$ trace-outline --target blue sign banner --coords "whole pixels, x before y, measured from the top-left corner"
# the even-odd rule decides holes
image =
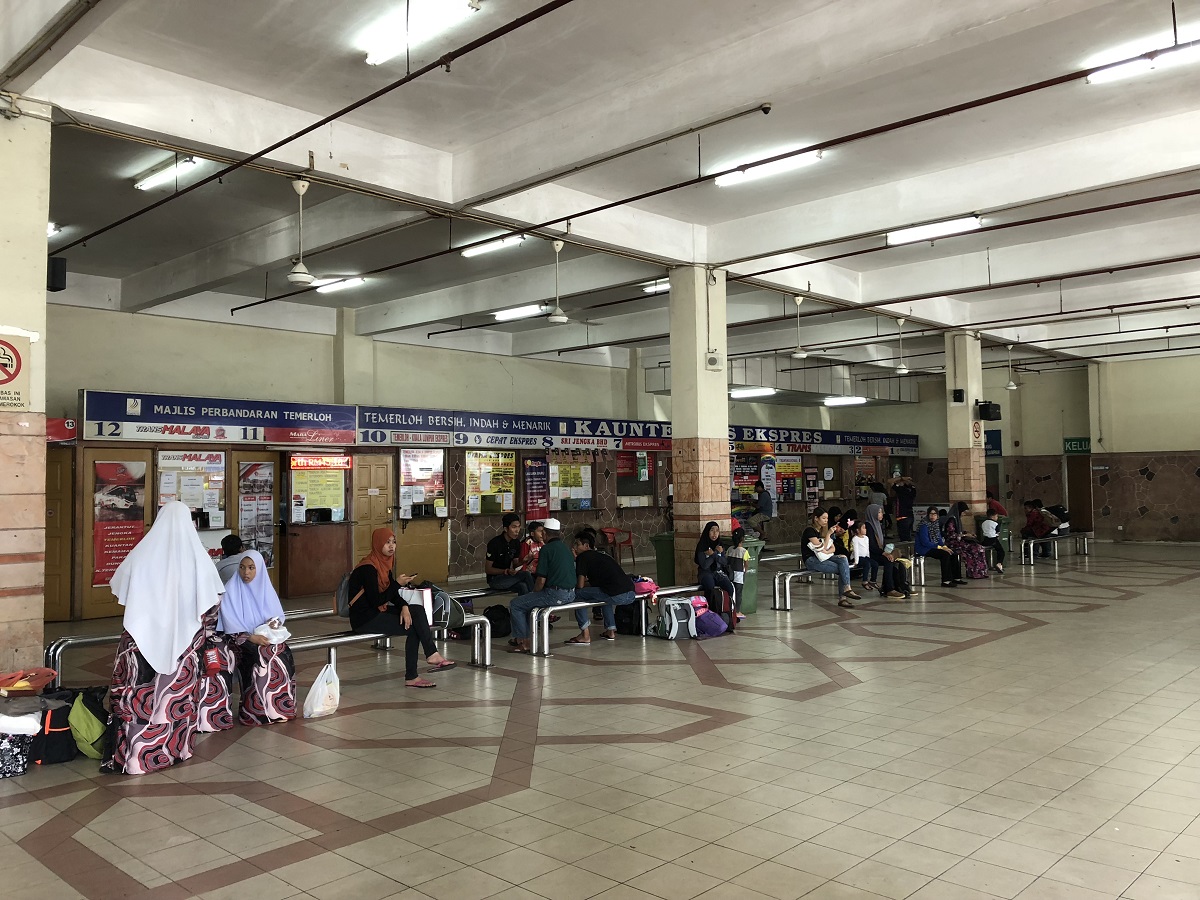
[[[984,432],[985,458],[999,457],[1003,456],[1002,429],[991,429]]]
[[[765,442],[774,443],[777,453],[787,454],[860,455],[874,451],[882,451],[894,456],[919,456],[919,436],[914,434],[867,433],[795,428],[778,428],[763,426],[731,426],[729,430],[730,443]]]
[[[185,396],[93,391],[83,391],[83,438],[91,440],[167,441],[192,442],[314,444],[353,444],[355,440],[355,406],[202,398]]]

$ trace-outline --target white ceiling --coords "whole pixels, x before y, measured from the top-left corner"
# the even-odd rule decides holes
[[[967,0],[945,5],[919,0],[579,0],[368,105],[337,122],[269,156],[265,163],[293,173],[312,152],[315,182],[306,199],[309,267],[319,275],[352,275],[395,266],[354,291],[290,296],[298,308],[358,307],[361,332],[378,338],[537,356],[571,347],[561,358],[620,363],[603,349],[638,346],[651,366],[666,353],[666,296],[640,294],[638,285],[678,263],[731,264],[731,277],[880,246],[887,229],[974,213],[991,226],[1200,188],[1200,63],[1104,85],[1076,81],[831,147],[814,166],[733,188],[702,183],[586,217],[580,211],[801,146],[835,139],[1077,70],[1111,47],[1166,34],[1170,12],[1159,0]],[[807,345],[871,339],[829,354],[837,361],[894,366],[894,315],[931,330],[919,366],[940,366],[938,328],[975,326],[996,348],[1017,341],[1024,358],[1050,360],[1164,348],[1161,332],[1118,330],[1106,307],[1200,293],[1200,262],[1190,261],[1069,279],[1064,275],[1199,253],[1200,197],[1188,197],[895,248],[761,275],[754,286],[730,281],[730,353],[783,351],[797,342],[788,293],[811,290],[799,340]],[[331,5],[321,0],[105,0],[108,17],[69,35],[27,93],[59,104],[63,117],[183,148],[219,148],[236,159],[404,75],[402,56],[376,68],[363,64],[362,34],[401,3],[386,0]],[[230,302],[291,294],[284,277],[294,258],[295,197],[281,174],[244,169],[65,253],[73,271],[121,280],[127,308],[144,310],[218,292]],[[66,125],[55,129],[51,217],[69,226],[57,247],[155,199],[131,190],[132,179],[172,151]],[[537,320],[497,326],[491,311],[551,299],[554,253],[545,239],[469,260],[452,251],[415,264],[396,265],[533,223],[570,217],[562,306],[580,326],[554,330]],[[538,7],[536,0],[482,0],[482,10],[412,53],[415,68]],[[571,168],[762,104],[772,103],[770,116],[755,112],[570,175]],[[461,209],[475,198],[558,173],[557,179],[483,208]],[[1182,305],[1154,320],[1182,336],[1200,320]],[[1200,36],[1200,13],[1184,7],[1180,24],[1183,40]],[[932,294],[931,300],[858,312],[855,305]],[[1064,321],[1069,310],[1092,311],[1086,324]],[[332,186],[351,178],[372,197]],[[1029,283],[992,291],[967,290],[1015,280]]]

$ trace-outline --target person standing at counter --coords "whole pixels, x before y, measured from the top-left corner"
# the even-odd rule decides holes
[[[896,476],[891,483],[892,492],[895,498],[896,507],[896,521],[899,540],[906,541],[911,540],[914,523],[914,505],[917,492],[911,478],[904,476]]]
[[[494,590],[503,591],[511,590],[519,596],[531,592],[534,584],[533,573],[521,570],[521,519],[516,513],[508,513],[502,518],[503,529],[501,533],[489,541],[486,547],[484,570],[488,586]]]
[[[124,609],[123,632],[114,662],[110,694],[114,735],[111,756],[103,761],[101,770],[138,776],[160,770],[192,757],[208,680],[219,676],[219,657],[214,657],[214,671],[209,671],[204,659],[204,645],[214,633],[224,587],[193,525],[190,510],[179,501],[164,503],[151,529],[122,562],[111,579],[111,589]]]
[[[400,587],[411,584],[413,575],[393,575],[397,539],[389,528],[379,528],[372,533],[372,550],[351,573],[349,584],[351,629],[356,632],[407,636],[405,647],[405,686],[416,688],[434,688],[436,684],[418,676],[418,650],[422,647],[433,672],[455,668],[456,663],[448,660],[437,651],[424,608],[419,605],[409,606],[400,594]]]

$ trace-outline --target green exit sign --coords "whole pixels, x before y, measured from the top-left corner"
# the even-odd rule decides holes
[[[1063,454],[1091,454],[1091,448],[1090,437],[1085,437],[1081,438],[1063,438]]]

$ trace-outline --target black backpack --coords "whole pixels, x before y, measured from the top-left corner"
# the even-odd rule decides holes
[[[30,753],[30,760],[37,764],[52,764],[68,762],[76,758],[78,751],[69,720],[69,715],[77,692],[69,690],[61,690],[43,694],[48,699],[62,701],[65,705],[43,711],[41,731],[33,738]]]
[[[615,606],[615,623],[617,633],[625,635],[641,635],[642,631],[638,622],[638,617],[644,607],[637,600],[633,603]]]
[[[491,624],[493,638],[507,637],[512,633],[510,611],[505,605],[494,605],[486,608],[484,614]]]

